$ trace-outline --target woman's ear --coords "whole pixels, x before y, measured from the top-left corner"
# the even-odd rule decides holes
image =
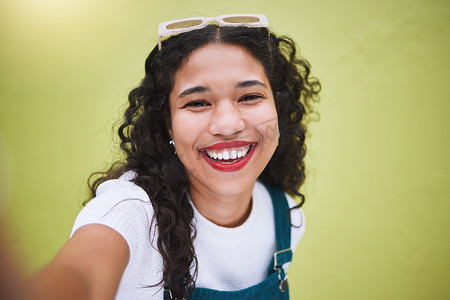
[[[166,117],[164,121],[165,124],[166,122],[166,126],[167,134],[169,135],[170,139],[173,139],[172,122],[170,119],[171,118]]]
[[[171,120],[170,115],[163,118],[165,119],[165,123],[168,135],[169,135],[170,139],[173,139],[173,135],[172,124]]]
[[[173,139],[173,134],[172,130],[169,126],[168,124],[167,129],[170,139]]]

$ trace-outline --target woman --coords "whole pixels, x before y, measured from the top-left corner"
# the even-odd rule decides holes
[[[305,60],[297,58],[293,40],[270,33],[265,15],[228,15],[214,18],[196,18],[165,22],[160,25],[158,46],[153,49],[145,62],[145,77],[139,86],[131,91],[124,121],[118,130],[126,160],[115,165],[92,184],[91,189],[94,199],[87,204],[76,220],[71,238],[50,265],[33,280],[38,293],[44,293],[50,277],[59,282],[60,292],[69,294],[78,300],[88,296],[95,299],[143,299],[265,299],[288,299],[286,267],[304,230],[303,215],[299,209],[304,199],[298,191],[304,180],[305,129],[304,122],[313,101],[318,99],[320,83],[310,76],[310,66]],[[284,192],[301,200],[299,206],[288,196]]]

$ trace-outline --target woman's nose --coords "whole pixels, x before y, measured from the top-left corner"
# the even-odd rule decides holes
[[[214,106],[213,112],[211,116],[210,127],[210,133],[214,135],[219,135],[230,136],[236,133],[243,131],[245,128],[245,122],[243,118],[242,114],[238,107],[236,107],[236,102],[227,101],[225,102],[219,103]]]

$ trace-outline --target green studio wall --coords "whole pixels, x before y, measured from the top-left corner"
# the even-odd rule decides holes
[[[2,200],[0,216],[8,228],[10,243],[27,274],[34,272],[50,260],[67,239],[75,217],[87,193],[85,182],[90,173],[105,167],[118,156],[112,129],[125,105],[127,92],[142,79],[144,59],[156,42],[157,23],[183,17],[241,12],[265,13],[274,31],[292,36],[300,46],[302,54],[309,59],[323,86],[322,101],[316,106],[322,120],[311,123],[311,137],[308,141],[308,178],[303,190],[307,198],[304,209],[307,219],[307,229],[296,253],[289,274],[292,299],[446,299],[450,297],[449,222],[450,162],[449,158],[450,72],[450,3],[446,1],[387,1],[298,1],[183,1],[29,0],[4,0],[0,5],[0,167],[8,200]]]

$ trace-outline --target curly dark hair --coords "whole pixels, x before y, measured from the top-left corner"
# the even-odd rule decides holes
[[[313,112],[313,103],[319,99],[318,94],[321,88],[319,81],[310,75],[310,65],[306,60],[298,57],[295,44],[292,39],[284,36],[276,36],[265,28],[229,27],[218,27],[212,24],[204,28],[170,37],[163,42],[161,51],[156,47],[152,50],[145,62],[145,76],[140,85],[131,91],[128,98],[129,105],[124,114],[124,120],[118,131],[121,142],[120,146],[126,157],[125,161],[114,164],[108,171],[95,173],[90,178],[90,188],[92,198],[99,184],[109,179],[116,178],[126,171],[133,170],[137,175],[133,181],[147,192],[153,204],[158,232],[157,247],[162,256],[164,265],[163,279],[157,285],[164,283],[169,286],[175,299],[181,299],[190,293],[195,286],[195,279],[197,272],[197,260],[193,244],[196,234],[196,229],[193,223],[194,214],[188,196],[189,181],[185,168],[169,144],[170,137],[168,132],[171,122],[169,95],[173,86],[176,72],[194,50],[207,44],[218,43],[242,46],[263,65],[272,89],[277,111],[280,136],[279,144],[273,156],[259,178],[262,182],[280,188],[292,196],[300,198],[299,208],[305,200],[299,189],[305,178],[304,156],[306,152],[305,141],[306,125],[306,116]]]

